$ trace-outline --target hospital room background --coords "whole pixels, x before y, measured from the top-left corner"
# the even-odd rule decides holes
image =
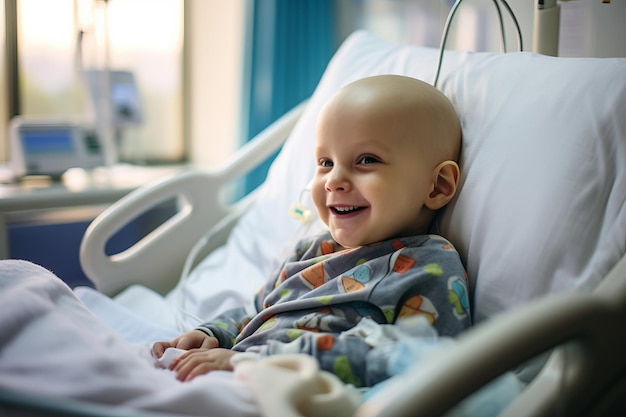
[[[437,48],[453,0],[5,0],[0,6],[0,188],[0,258],[24,258],[46,266],[72,286],[88,284],[78,261],[80,240],[90,221],[104,208],[139,185],[190,166],[216,170],[236,149],[313,92],[331,56],[350,33],[363,28],[389,40]],[[626,0],[574,0],[560,3],[559,57],[626,57]],[[505,14],[504,43],[492,0],[464,0],[453,23],[446,49],[481,51],[519,51],[516,28]],[[54,172],[38,172],[35,164],[16,167],[16,159],[27,160],[29,147],[20,148],[15,136],[43,123],[73,132],[77,125],[82,138],[91,137],[90,153],[97,155],[96,162],[68,154],[63,166]],[[112,239],[106,250],[112,253],[122,250],[173,214],[177,202],[171,201],[143,215]],[[533,51],[536,0],[509,0],[521,29],[524,51]],[[254,189],[264,178],[269,163],[234,184],[228,198],[237,199]],[[106,100],[124,100],[124,123],[105,123],[112,118]],[[111,96],[99,93],[103,79],[111,89]],[[117,85],[114,75],[129,76]],[[114,97],[114,86],[122,88]]]

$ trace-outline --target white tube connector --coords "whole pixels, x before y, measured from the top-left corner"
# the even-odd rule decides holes
[[[556,3],[556,0],[547,0],[543,1],[539,0],[534,15],[533,51],[533,52],[545,55],[558,56],[560,21],[560,5]]]

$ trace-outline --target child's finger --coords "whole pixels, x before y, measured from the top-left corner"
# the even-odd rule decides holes
[[[152,354],[157,358],[161,358],[161,357],[165,351],[169,346],[169,342],[155,342],[152,347]]]

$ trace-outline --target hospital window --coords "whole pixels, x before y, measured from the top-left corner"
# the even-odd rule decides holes
[[[187,159],[183,128],[183,0],[132,0],[116,1],[94,0],[6,0],[7,27],[12,13],[14,17],[17,42],[17,63],[13,65],[17,76],[13,80],[17,85],[7,111],[9,117],[16,114],[93,121],[96,117],[93,91],[88,88],[85,75],[90,70],[100,71],[107,69],[132,73],[138,94],[142,118],[139,122],[114,129],[114,136],[118,144],[119,160],[140,163],[178,162]],[[14,88],[10,79],[6,90]]]

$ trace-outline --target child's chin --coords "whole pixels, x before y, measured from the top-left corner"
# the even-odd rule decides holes
[[[341,234],[336,234],[331,232],[333,239],[338,244],[342,247],[347,249],[351,249],[360,245],[355,245],[353,240],[351,239],[345,239],[347,238],[341,236]]]
[[[361,239],[342,239],[341,237],[338,239],[334,239],[338,244],[344,248],[349,249],[351,249],[370,245],[374,243],[367,240]]]

